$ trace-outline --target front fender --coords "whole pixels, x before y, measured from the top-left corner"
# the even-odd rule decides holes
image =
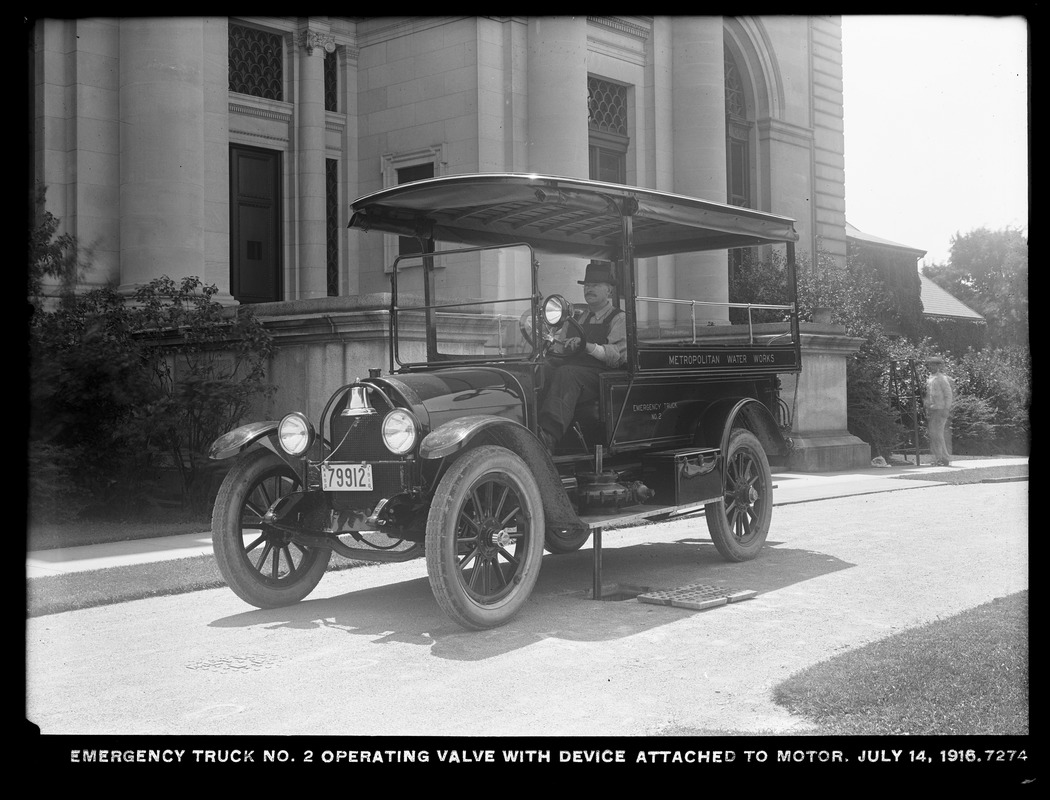
[[[420,445],[419,452],[420,458],[430,460],[443,458],[453,455],[462,449],[482,431],[499,427],[512,426],[526,430],[520,423],[497,416],[487,415],[468,415],[443,424],[426,435]]]
[[[220,460],[235,456],[261,440],[264,445],[277,452],[276,448],[269,442],[270,437],[275,436],[279,422],[275,420],[250,423],[236,428],[221,436],[212,443],[208,454],[211,459]]]
[[[469,415],[442,425],[426,436],[420,446],[420,457],[424,459],[439,459],[454,455],[474,444],[495,444],[511,450],[524,460],[538,483],[543,501],[546,524],[549,529],[586,530],[586,525],[579,519],[562,485],[561,477],[547,450],[538,438],[523,425],[515,421],[491,415]]]

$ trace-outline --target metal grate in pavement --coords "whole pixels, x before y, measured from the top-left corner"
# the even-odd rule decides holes
[[[637,600],[647,603],[699,610],[715,607],[753,598],[758,594],[753,590],[735,590],[730,588],[699,584],[693,584],[673,589],[652,591],[637,595]]]

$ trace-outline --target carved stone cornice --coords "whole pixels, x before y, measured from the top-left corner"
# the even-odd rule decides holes
[[[631,22],[621,17],[603,16],[588,16],[587,19],[589,23],[631,36],[643,41],[647,40],[651,33],[651,28]]]

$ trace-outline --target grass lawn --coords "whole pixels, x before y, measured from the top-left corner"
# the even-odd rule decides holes
[[[146,598],[194,592],[226,585],[211,554],[189,558],[165,560],[155,562],[35,578],[27,581],[27,617],[34,617]],[[328,569],[332,571],[375,564],[354,561],[333,553]]]
[[[1029,732],[1028,590],[890,637],[809,667],[773,688],[773,701],[816,726],[798,736],[943,736],[962,735],[1027,736]],[[662,731],[665,736],[683,737],[739,735],[733,730],[705,730],[677,727]]]
[[[176,519],[85,519],[66,522],[30,523],[27,534],[27,550],[46,550],[69,547],[206,532],[210,530],[210,520],[183,519],[175,515]]]
[[[1025,735],[1029,734],[1028,590],[990,602],[958,615],[892,636],[813,666],[790,678],[773,690],[776,702],[817,724],[825,735]]]

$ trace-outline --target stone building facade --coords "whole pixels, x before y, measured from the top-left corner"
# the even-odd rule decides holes
[[[375,312],[389,288],[387,265],[404,242],[347,231],[349,205],[357,196],[420,177],[473,172],[533,172],[610,180],[752,207],[795,218],[802,253],[822,248],[844,263],[846,252],[840,19],[786,15],[774,17],[157,17],[41,19],[34,26],[30,51],[31,177],[47,187],[48,209],[93,253],[88,282],[129,291],[151,278],[196,276],[218,288],[221,303],[255,303],[281,340],[276,414],[300,402],[313,408],[333,386],[379,364],[385,322]],[[725,252],[694,256],[693,279],[727,297],[729,259]],[[668,263],[651,263],[644,268],[643,285],[650,294],[676,295]],[[543,289],[575,296],[579,264],[557,265]]]

